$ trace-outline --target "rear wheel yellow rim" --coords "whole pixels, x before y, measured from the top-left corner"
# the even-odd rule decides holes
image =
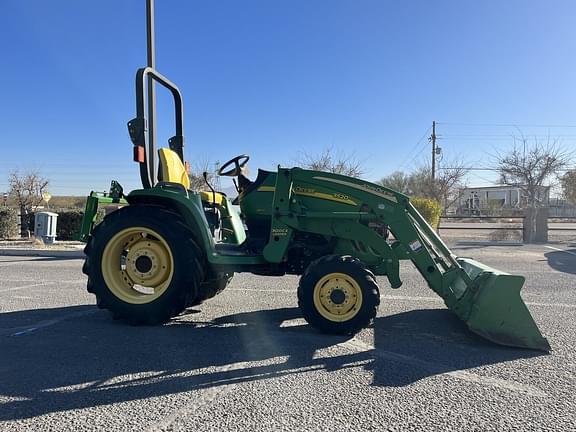
[[[174,260],[171,249],[165,239],[152,229],[144,227],[131,227],[123,230],[114,235],[107,244],[104,250],[101,265],[102,275],[109,290],[118,298],[128,303],[135,304],[146,304],[158,299],[166,290],[170,284],[174,271]]]
[[[316,310],[325,318],[331,321],[338,322],[348,321],[357,315],[362,305],[363,298],[361,288],[355,279],[348,274],[340,273],[329,273],[320,279],[315,285],[313,295],[313,299]]]

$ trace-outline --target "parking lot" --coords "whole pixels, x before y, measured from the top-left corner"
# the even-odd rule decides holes
[[[573,395],[576,383],[576,247],[564,245],[455,247],[455,254],[472,257],[496,268],[527,277],[522,295],[538,325],[553,347],[552,354],[496,346],[474,335],[448,311],[409,262],[402,265],[403,287],[392,291],[385,278],[379,278],[382,297],[378,317],[372,327],[351,338],[323,335],[308,326],[299,313],[296,302],[297,277],[270,278],[238,273],[224,293],[186,313],[165,326],[135,327],[113,320],[109,314],[96,308],[94,297],[85,291],[85,278],[81,271],[82,260],[74,259],[0,256],[0,431],[43,430],[219,430],[495,430],[576,430],[576,403]]]

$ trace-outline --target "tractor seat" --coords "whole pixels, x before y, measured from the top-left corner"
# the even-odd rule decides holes
[[[168,148],[160,148],[158,151],[160,159],[160,167],[158,176],[160,181],[180,184],[188,190],[191,185],[187,170],[177,153]],[[200,193],[202,202],[208,202],[209,204],[222,205],[225,195],[222,193],[217,192],[215,193],[202,191]]]
[[[160,165],[158,175],[159,181],[181,184],[184,188],[188,190],[191,184],[185,165],[180,158],[177,153],[167,148],[160,148],[158,151],[160,159]]]

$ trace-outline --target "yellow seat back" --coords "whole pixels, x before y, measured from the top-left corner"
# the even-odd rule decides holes
[[[161,166],[161,181],[182,184],[186,189],[190,189],[190,180],[188,174],[184,165],[177,153],[167,148],[162,148],[158,150]]]
[[[211,204],[222,205],[223,199],[224,201],[224,196],[222,193],[216,192],[214,193],[210,191],[201,191],[200,193],[202,202],[203,201],[205,201]]]

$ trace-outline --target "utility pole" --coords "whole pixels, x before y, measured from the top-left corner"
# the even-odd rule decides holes
[[[432,163],[431,176],[433,181],[435,180],[436,172],[436,123],[437,122],[433,121],[432,126],[432,134],[430,138],[430,140],[432,144]]]

